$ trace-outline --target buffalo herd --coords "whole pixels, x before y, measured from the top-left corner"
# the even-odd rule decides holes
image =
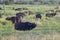
[[[11,23],[15,25],[14,26],[15,30],[19,30],[23,31],[30,30],[34,29],[37,25],[36,23],[27,22],[23,22],[22,20],[24,16],[25,17],[27,13],[29,17],[30,14],[31,15],[35,15],[36,20],[37,18],[40,19],[41,19],[43,14],[39,12],[36,12],[36,14],[33,14],[34,12],[27,9],[29,8],[16,8],[15,10],[14,6],[12,9],[16,11],[24,10],[28,10],[28,11],[20,12],[16,13],[16,16],[8,17],[6,17],[7,22],[8,21],[9,21],[13,22]],[[57,12],[60,12],[60,10],[52,10],[51,9],[52,13],[47,13],[46,12],[45,17],[51,18],[49,17],[53,17],[57,15]],[[1,13],[0,15],[0,19],[2,17]],[[0,10],[2,10],[1,7]],[[57,7],[56,9],[58,9]]]
[[[22,17],[23,13],[21,16],[19,12],[18,14],[17,12],[16,17],[7,17],[6,20],[8,20],[13,21],[11,22],[15,24],[14,27],[16,30],[26,31],[27,30],[31,30],[36,27],[36,24],[34,23],[26,22],[22,22]]]
[[[37,26],[36,23],[26,22],[22,22],[23,17],[27,16],[23,13],[25,12],[18,12],[20,13],[16,13],[16,16],[8,17],[7,16],[6,20],[11,21],[12,21],[12,22],[14,25],[15,30],[21,30],[22,31],[31,30],[35,28]],[[48,17],[52,17],[58,14],[54,13],[48,13],[44,16]],[[41,19],[42,17],[41,13],[36,13],[35,17]]]

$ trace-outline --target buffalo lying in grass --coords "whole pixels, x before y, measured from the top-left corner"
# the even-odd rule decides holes
[[[26,31],[27,30],[31,30],[36,27],[36,24],[35,23],[25,22],[17,23],[19,22],[15,23],[15,29],[18,30]]]
[[[58,14],[54,13],[49,13],[51,14],[46,14],[46,17],[52,17]]]
[[[15,11],[19,11],[23,9],[21,8],[16,8]]]
[[[12,21],[13,24],[17,23],[15,22],[20,22],[20,19],[17,17],[13,17],[15,16],[11,17],[7,17],[6,20],[11,21]]]
[[[36,14],[36,18],[40,18],[41,20],[42,16],[41,14],[40,14]]]
[[[7,17],[6,20],[11,21],[12,21],[13,25],[15,23],[16,17]]]
[[[24,17],[24,14],[20,12],[16,14],[16,18],[15,16],[5,18],[7,19],[5,20],[9,20],[13,22],[11,23],[15,23],[15,20],[16,22],[19,18],[20,17]]]
[[[56,10],[56,12],[60,12],[60,10]]]

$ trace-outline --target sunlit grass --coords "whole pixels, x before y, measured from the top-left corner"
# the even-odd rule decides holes
[[[0,33],[5,35],[13,33],[22,33],[20,34],[24,33],[22,34],[29,33],[34,33],[38,34],[43,33],[47,33],[56,31],[60,32],[60,14],[58,13],[55,17],[51,18],[46,18],[45,15],[47,13],[46,10],[48,11],[49,10],[54,9],[55,6],[51,6],[43,5],[7,5],[4,7],[11,7],[20,8],[24,7],[28,8],[28,9],[33,11],[35,14],[34,15],[30,15],[26,16],[22,19],[22,21],[27,22],[27,21],[30,22],[35,22],[37,25],[38,26],[34,29],[30,31],[24,31],[26,32],[22,31],[16,31],[14,28],[14,23],[13,25],[11,21],[6,21],[5,18],[10,15],[11,16],[16,16],[14,15],[18,12],[22,12],[21,11],[17,11],[9,9],[10,8],[5,8],[5,12],[4,14],[4,10],[0,10],[0,14],[3,14],[3,18],[0,18]],[[36,19],[35,17],[36,13],[34,12],[40,12],[42,15],[43,16],[42,19]],[[1,4],[0,6],[3,7]]]

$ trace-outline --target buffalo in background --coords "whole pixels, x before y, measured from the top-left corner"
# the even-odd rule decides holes
[[[41,20],[42,16],[40,13],[37,13],[36,16],[36,18],[40,18]]]
[[[52,13],[48,14],[47,12],[46,17],[52,17],[56,15],[58,14],[56,13]]]
[[[28,8],[23,8],[23,10],[28,10]]]
[[[33,15],[35,13],[33,11],[27,10],[29,11],[24,11],[24,14]]]
[[[19,11],[23,9],[21,8],[16,8],[15,11]]]
[[[23,17],[26,15],[22,12],[20,12],[16,14],[16,17],[20,17],[18,16]]]

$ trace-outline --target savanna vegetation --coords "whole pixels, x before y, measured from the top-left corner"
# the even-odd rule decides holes
[[[60,29],[60,12],[57,12],[57,15],[53,17],[48,17],[44,16],[47,14],[45,13],[50,13],[49,9],[50,10],[55,10],[55,7],[58,7],[54,5],[27,5],[29,4],[25,5],[19,5],[13,4],[15,5],[0,5],[0,8],[2,8],[2,10],[0,10],[0,14],[2,15],[2,18],[0,18],[0,40],[60,40],[59,39],[60,35],[59,37],[60,33],[59,35]],[[29,22],[35,22],[37,25],[38,26],[34,29],[30,31],[18,31],[14,29],[14,24],[11,23],[13,22],[5,20],[6,17],[11,16],[9,17],[14,16],[16,16],[16,13],[21,12],[28,11],[26,10],[22,10],[18,11],[12,10],[12,7],[17,8],[28,8],[30,10],[34,13],[33,15],[29,15],[25,16],[22,20],[24,22],[28,21]],[[42,14],[42,18],[40,19],[35,18],[35,16],[37,13],[35,12],[40,12],[38,13]],[[59,8],[60,10],[60,6],[58,6]],[[48,37],[49,37],[49,38],[48,39]],[[23,39],[23,38],[24,38],[25,39]]]

